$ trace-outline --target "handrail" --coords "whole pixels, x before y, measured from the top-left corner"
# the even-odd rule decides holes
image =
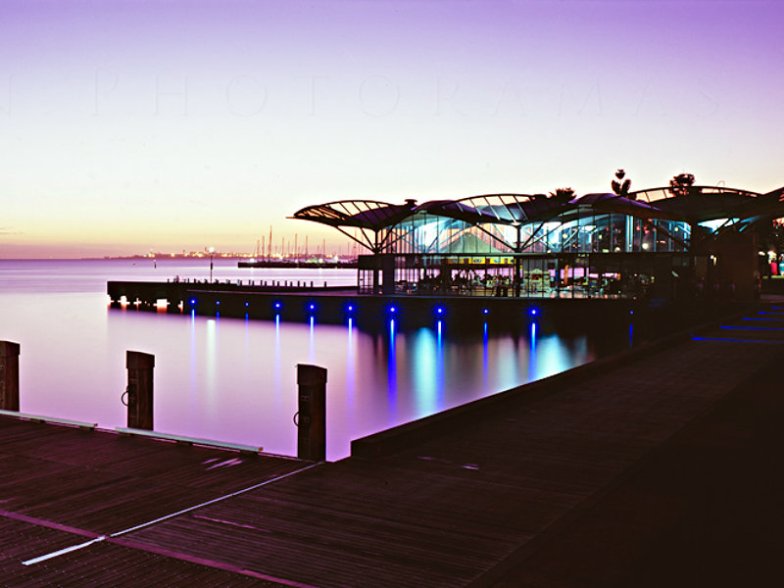
[[[238,451],[242,453],[246,453],[259,454],[263,452],[263,447],[257,447],[246,445],[185,436],[133,428],[116,427],[115,431],[121,434],[139,436],[169,441],[174,441],[178,443]]]
[[[98,423],[90,423],[82,421],[32,414],[0,409],[0,415],[14,417],[19,419],[51,424],[71,426],[88,429],[94,429],[98,427]]]

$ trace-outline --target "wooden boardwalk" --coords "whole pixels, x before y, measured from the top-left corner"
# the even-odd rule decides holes
[[[290,473],[308,465],[294,460],[264,456],[246,456],[231,452],[178,445],[110,433],[26,422],[7,417],[0,417],[0,534],[4,543],[0,558],[0,586],[90,585],[86,578],[96,578],[96,585],[113,585],[125,573],[128,585],[140,585],[143,577],[158,585],[176,585],[176,578],[203,578],[210,585],[248,585],[248,579],[221,571],[219,566],[205,567],[182,558],[178,561],[156,553],[122,547],[125,530],[222,496]],[[110,534],[118,534],[110,541],[104,540],[82,551],[26,567],[21,562]],[[158,584],[158,572],[167,581]]]
[[[761,313],[748,316],[610,370],[554,386],[549,392],[526,396],[525,390],[497,411],[484,410],[468,425],[409,445],[384,457],[356,458],[316,466],[272,457],[251,457],[0,418],[0,522],[2,542],[0,584],[13,586],[178,585],[421,586],[556,586],[693,585],[752,578],[766,568],[764,556],[784,546],[773,523],[783,522],[780,418],[784,415],[778,373],[784,359],[784,308],[769,307]],[[22,563],[103,536],[88,547],[28,565]],[[238,495],[157,521],[167,515],[249,487]]]

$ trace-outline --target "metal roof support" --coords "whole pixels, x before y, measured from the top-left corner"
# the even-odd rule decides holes
[[[475,227],[506,247],[514,251],[514,246],[503,239],[495,235],[491,232],[486,229],[480,224],[476,224]]]

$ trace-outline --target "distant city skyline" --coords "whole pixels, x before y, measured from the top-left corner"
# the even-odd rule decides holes
[[[762,192],[784,186],[783,162],[784,46],[778,25],[784,20],[784,5],[778,2],[624,1],[329,1],[171,0],[149,1],[0,1],[0,258],[74,257],[142,254],[147,251],[218,250],[251,251],[272,224],[275,235],[307,235],[313,243],[347,244],[326,228],[286,218],[303,206],[340,199],[429,200],[502,192],[537,193],[570,186],[579,194],[608,191],[615,168],[626,168],[635,189],[664,186],[675,173],[693,172],[698,184],[719,184]]]

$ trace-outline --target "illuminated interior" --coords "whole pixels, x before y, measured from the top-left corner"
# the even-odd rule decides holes
[[[496,194],[420,203],[410,199],[400,206],[374,201],[342,201],[309,207],[296,212],[294,218],[330,224],[371,252],[359,258],[358,287],[360,293],[430,296],[435,295],[526,297],[634,298],[655,295],[669,297],[687,281],[696,282],[711,242],[730,232],[743,233],[784,214],[781,189],[765,194],[719,187],[690,186],[683,189],[659,188],[626,194],[588,194],[577,198],[571,193],[550,195]]]

